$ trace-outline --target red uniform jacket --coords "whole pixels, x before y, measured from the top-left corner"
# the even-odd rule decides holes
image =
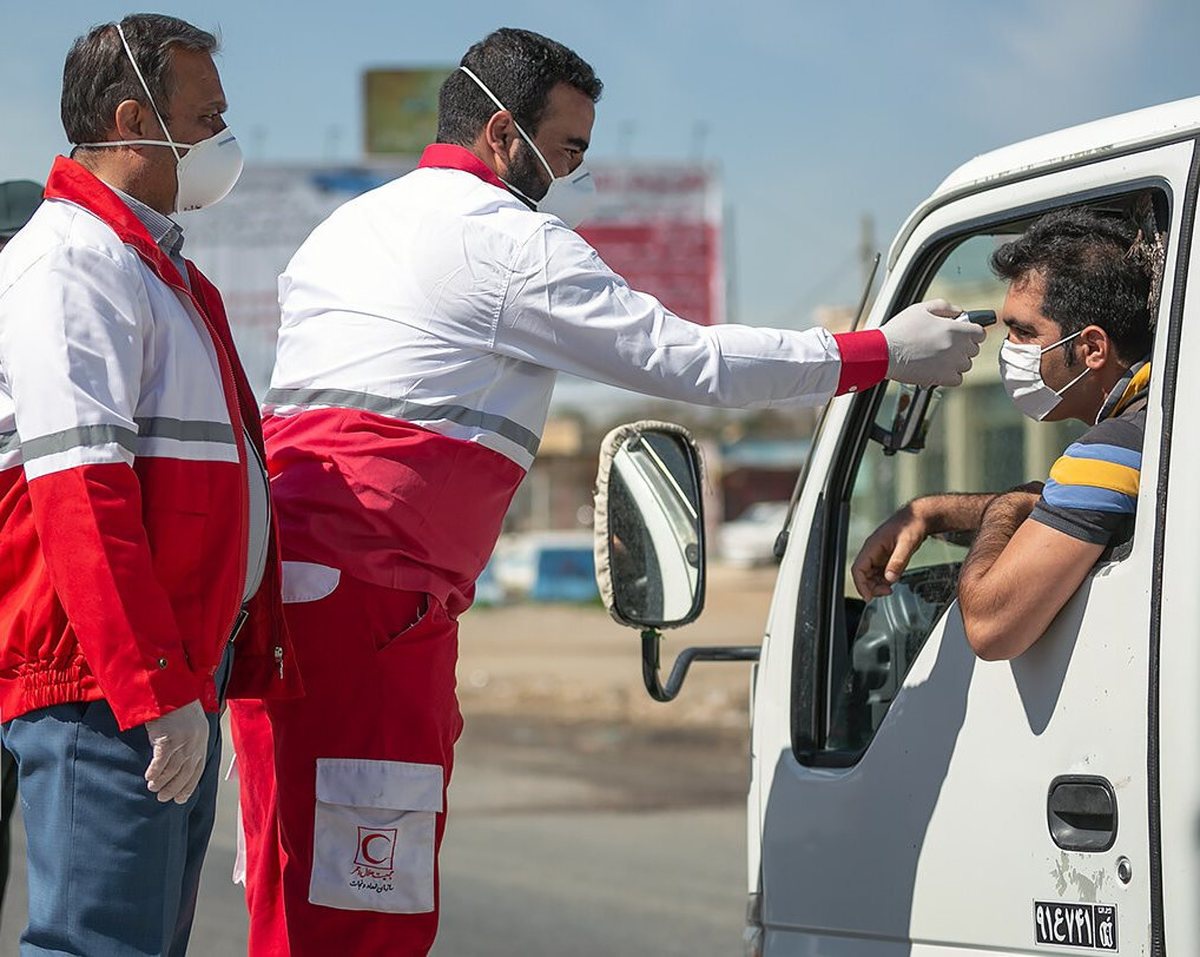
[[[121,199],[82,166],[59,157],[50,175],[44,203],[29,225],[0,253],[0,715],[5,721],[35,708],[104,698],[124,730],[198,699],[210,712],[218,707],[213,677],[241,608],[246,569],[248,520],[247,437],[263,452],[256,402],[238,359],[218,291],[188,262],[190,288]],[[230,697],[286,696],[300,692],[281,614],[279,565],[274,529],[263,584],[247,606],[248,618],[238,634]]]

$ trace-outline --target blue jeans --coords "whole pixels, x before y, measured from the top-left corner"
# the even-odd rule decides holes
[[[186,804],[162,803],[147,789],[144,774],[152,756],[147,731],[140,726],[121,733],[105,701],[61,705],[35,710],[3,724],[3,742],[17,758],[21,806],[27,835],[29,923],[21,938],[21,955],[83,955],[87,956],[184,955],[193,920],[202,864],[214,821],[221,749],[219,718],[211,714],[208,759],[200,784]],[[232,652],[228,652],[218,673],[218,688],[223,691]]]

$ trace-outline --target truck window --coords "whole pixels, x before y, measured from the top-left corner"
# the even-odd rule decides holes
[[[1085,429],[1080,423],[1036,423],[1022,416],[1007,397],[999,378],[998,353],[1005,331],[999,323],[991,328],[981,353],[960,389],[938,390],[927,413],[923,448],[887,455],[880,441],[867,440],[853,475],[848,506],[843,512],[842,545],[839,556],[841,583],[834,591],[845,604],[835,611],[832,642],[828,655],[827,722],[824,751],[861,753],[879,727],[914,658],[955,596],[958,572],[969,542],[933,539],[924,543],[891,595],[864,604],[855,589],[848,569],[864,540],[896,510],[914,498],[931,493],[995,491],[1045,477],[1062,450]],[[974,235],[953,246],[914,299],[944,298],[966,309],[1001,309],[1006,287],[991,274],[988,261],[995,248],[1014,234],[1006,231]],[[914,390],[889,382],[876,410],[875,423],[879,430],[892,428],[897,403],[908,403]]]

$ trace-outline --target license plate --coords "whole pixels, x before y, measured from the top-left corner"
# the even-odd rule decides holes
[[[1117,909],[1115,905],[1080,903],[1034,901],[1034,918],[1035,940],[1037,944],[1107,952],[1118,952]]]

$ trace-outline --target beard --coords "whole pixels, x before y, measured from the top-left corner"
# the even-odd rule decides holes
[[[521,138],[518,145],[518,150],[515,158],[509,167],[507,179],[510,184],[530,198],[536,201],[543,199],[549,188],[549,183],[543,182],[544,169],[534,153],[525,140]]]

